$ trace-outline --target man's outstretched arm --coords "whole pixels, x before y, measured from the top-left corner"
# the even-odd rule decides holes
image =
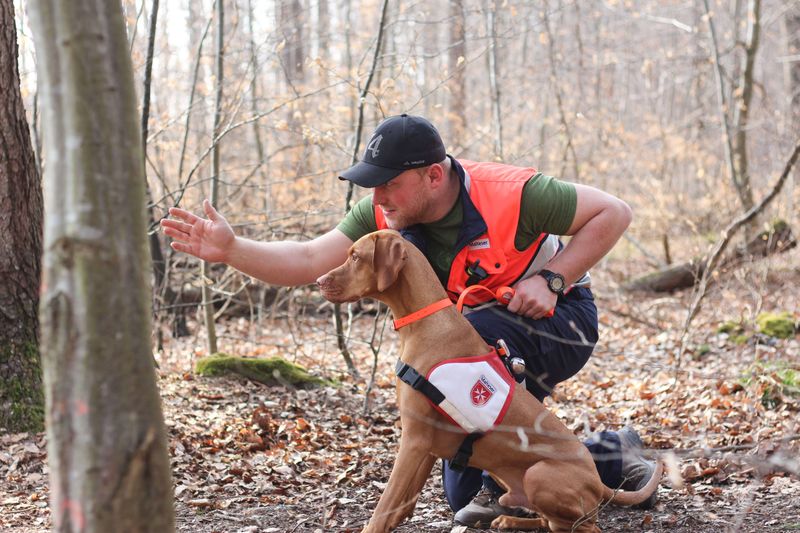
[[[200,217],[188,211],[178,208],[170,208],[170,215],[175,218],[161,220],[161,225],[165,234],[173,239],[172,248],[210,262],[222,262],[248,275],[271,284],[290,286],[312,283],[321,275],[344,262],[349,247],[354,243],[339,230],[335,229],[312,240],[304,242],[290,241],[260,242],[236,236],[226,219],[205,199],[203,206],[207,218]]]

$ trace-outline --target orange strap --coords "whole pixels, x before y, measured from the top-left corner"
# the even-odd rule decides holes
[[[506,286],[502,286],[493,291],[492,289],[482,285],[476,284],[468,287],[460,294],[457,303],[457,310],[461,312],[467,295],[478,290],[482,290],[487,292],[502,305],[508,305],[515,294],[515,290],[511,287]],[[544,316],[543,318],[551,318],[554,314],[554,309],[550,309]]]
[[[397,330],[414,322],[430,315],[451,305],[452,305],[452,301],[448,298],[444,298],[408,315],[393,321],[394,328]]]

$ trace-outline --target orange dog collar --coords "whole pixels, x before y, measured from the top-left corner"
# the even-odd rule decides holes
[[[417,311],[393,321],[394,329],[397,330],[414,322],[426,317],[447,307],[453,305],[451,300],[448,298],[444,298],[425,307]]]

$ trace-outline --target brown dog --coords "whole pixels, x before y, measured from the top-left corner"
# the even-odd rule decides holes
[[[562,422],[545,409],[542,404],[518,384],[503,422],[503,427],[490,432],[475,442],[469,465],[488,471],[508,490],[500,499],[501,505],[525,507],[536,512],[541,519],[498,518],[492,527],[520,529],[547,528],[555,532],[600,532],[595,523],[602,502],[631,505],[644,501],[656,490],[662,473],[661,464],[645,487],[635,492],[615,492],[602,484],[589,451]],[[349,302],[368,296],[387,303],[395,317],[405,317],[447,296],[425,257],[395,231],[385,230],[364,236],[351,247],[346,263],[317,280],[323,294],[331,302]],[[402,427],[399,450],[386,488],[364,532],[387,532],[412,513],[418,496],[437,457],[451,459],[464,438],[464,432],[446,420],[421,393],[398,380],[397,395]],[[451,358],[487,354],[490,348],[454,306],[450,305],[399,330],[401,346],[399,358],[425,376],[436,363]]]

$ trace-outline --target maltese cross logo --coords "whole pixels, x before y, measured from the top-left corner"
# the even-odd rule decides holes
[[[472,388],[471,391],[471,400],[474,405],[478,407],[485,405],[489,400],[493,394],[491,390],[485,386],[482,380],[478,380]]]

